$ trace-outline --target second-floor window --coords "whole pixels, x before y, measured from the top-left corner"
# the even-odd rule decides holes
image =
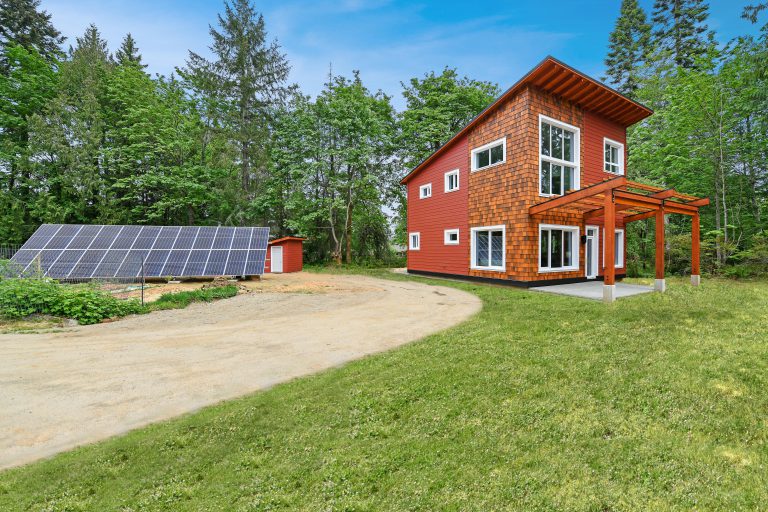
[[[445,192],[451,192],[459,189],[459,170],[458,169],[445,173],[445,186],[444,188]]]
[[[477,148],[473,149],[471,153],[471,165],[472,171],[476,171],[499,164],[504,163],[506,159],[506,138],[503,138]]]
[[[579,188],[579,129],[553,119],[540,115],[540,195],[560,195]]]
[[[605,138],[604,141],[604,171],[620,175],[624,175],[624,145],[618,142]]]
[[[423,199],[428,198],[432,196],[432,187],[431,183],[430,183],[420,186],[419,191],[419,195],[420,199]]]

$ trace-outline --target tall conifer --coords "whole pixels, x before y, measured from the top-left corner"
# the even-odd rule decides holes
[[[651,36],[651,28],[647,21],[647,15],[636,0],[623,0],[621,5],[620,14],[613,31],[609,37],[609,51],[605,60],[606,68],[606,79],[620,92],[630,97],[634,97],[639,85],[640,70],[648,53]]]
[[[709,7],[705,0],[655,0],[652,20],[655,25],[654,37],[658,49],[668,52],[677,66],[688,68],[693,68],[697,58],[705,54],[713,39],[713,34],[709,32],[706,23],[709,13]]]

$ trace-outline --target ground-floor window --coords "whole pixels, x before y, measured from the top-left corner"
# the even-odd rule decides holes
[[[624,229],[615,229],[614,256],[614,262],[615,268],[624,268],[624,236],[625,234]],[[605,245],[603,245],[603,268],[605,268]],[[603,229],[603,239],[605,242],[605,229]]]
[[[472,228],[471,247],[471,268],[483,270],[503,271],[505,267],[505,226],[493,226]]]
[[[409,234],[409,249],[412,250],[419,250],[420,248],[420,233],[416,232],[414,232]]]
[[[539,270],[543,272],[548,271],[561,271],[576,270],[579,268],[578,257],[578,244],[579,228],[574,226],[544,225],[540,225],[539,233],[540,237],[539,245],[540,249],[539,254]]]
[[[444,231],[444,245],[459,245],[459,229],[448,229]]]

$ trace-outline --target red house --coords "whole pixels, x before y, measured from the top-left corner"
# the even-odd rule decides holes
[[[545,59],[400,181],[407,186],[408,208],[408,271],[417,274],[454,276],[528,286],[602,279],[605,300],[614,301],[615,279],[625,276],[626,249],[625,226],[630,222],[651,217],[657,218],[657,290],[665,287],[663,261],[663,215],[675,213],[693,217],[693,283],[699,283],[699,207],[708,204],[708,200],[626,180],[626,128],[651,115],[653,111],[550,56]]]
[[[290,236],[286,236],[269,242],[267,255],[265,263],[265,273],[281,273],[300,272],[303,268],[303,242],[305,238]]]

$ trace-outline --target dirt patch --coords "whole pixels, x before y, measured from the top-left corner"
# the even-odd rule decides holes
[[[177,283],[147,283],[145,287],[145,301],[150,302],[157,300],[162,294],[196,290],[228,285],[237,285],[241,293],[293,293],[306,294],[329,293],[349,293],[362,291],[367,288],[363,285],[352,283],[345,283],[331,275],[300,273],[287,274],[268,274],[259,279],[240,281],[232,279],[219,279],[211,281],[185,281]],[[110,285],[104,288],[114,296],[122,299],[131,298],[139,299],[141,295],[140,285]]]
[[[301,274],[268,275],[261,281],[244,282],[250,292],[218,302],[194,304],[183,310],[162,311],[98,325],[74,327],[58,333],[0,335],[0,451],[0,468],[21,464],[224,400],[259,390],[290,379],[329,368],[366,355],[395,347],[459,323],[481,309],[479,298],[456,289],[356,276]],[[204,283],[167,284],[162,291],[200,288]]]

